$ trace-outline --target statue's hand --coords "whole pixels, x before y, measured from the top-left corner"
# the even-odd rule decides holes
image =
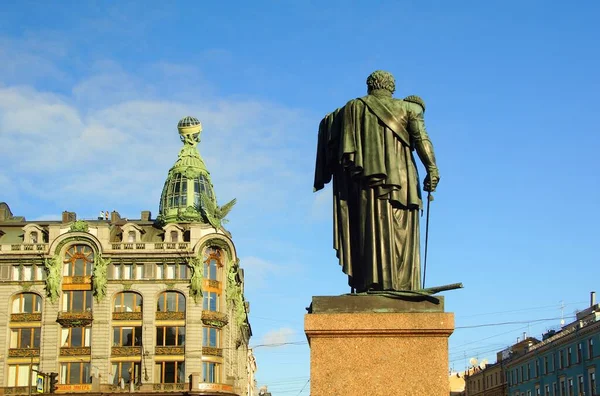
[[[424,181],[423,186],[424,191],[433,192],[435,191],[440,179],[439,171],[438,171],[436,167],[435,169],[430,169]]]

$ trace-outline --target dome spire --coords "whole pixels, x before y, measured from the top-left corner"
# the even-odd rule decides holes
[[[198,119],[189,116],[181,119],[177,126],[183,146],[180,151],[176,162],[169,171],[161,196],[158,219],[167,223],[172,222],[190,221],[195,222],[206,222],[200,210],[201,196],[205,195],[214,201],[214,193],[210,175],[196,147],[200,140],[200,135],[202,131],[202,125]]]

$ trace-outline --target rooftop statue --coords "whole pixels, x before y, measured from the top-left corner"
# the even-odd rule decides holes
[[[377,291],[422,291],[421,282],[420,240],[419,217],[423,202],[420,183],[414,156],[415,151],[427,172],[422,188],[430,193],[436,190],[440,177],[433,147],[424,125],[425,104],[418,96],[410,96],[402,100],[393,98],[395,80],[389,72],[375,71],[367,79],[367,95],[350,101],[344,106],[327,115],[319,125],[314,187],[317,192],[333,179],[333,208],[334,248],[344,273],[348,275],[349,286],[358,293]],[[428,289],[430,294],[437,291]]]

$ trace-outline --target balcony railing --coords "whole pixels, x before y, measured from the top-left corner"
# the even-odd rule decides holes
[[[185,312],[156,312],[156,320],[185,320]]]
[[[89,347],[61,347],[60,350],[60,356],[74,356],[87,355],[91,355],[91,348]]]
[[[91,311],[84,311],[80,312],[59,312],[58,315],[57,322],[63,327],[83,327],[91,325],[93,319],[93,315]]]
[[[8,356],[11,357],[38,357],[40,356],[40,352],[39,348],[10,348],[9,351]]]
[[[223,351],[221,348],[207,347],[202,347],[202,355],[208,356],[223,357]]]
[[[220,312],[203,310],[202,313],[202,320],[203,324],[220,328],[224,327],[228,322],[228,316],[224,313]]]
[[[63,284],[84,284],[91,283],[91,276],[63,276],[62,281]]]
[[[15,314],[11,314],[11,322],[28,322],[41,321],[42,317],[42,313],[17,313]]]
[[[183,355],[184,353],[184,347],[182,346],[156,346],[155,349],[155,355]]]
[[[33,252],[43,252],[48,250],[48,244],[44,243],[39,243],[35,244],[29,243],[23,243],[21,244],[0,244],[0,252],[13,253],[13,254],[17,253],[24,254],[30,254]]]
[[[130,320],[128,321],[135,320],[142,320],[142,312],[113,312],[112,315],[112,319],[115,320]]]
[[[4,395],[29,395],[36,394],[36,387],[34,386],[30,387],[26,386],[18,386],[16,387],[8,387],[0,388],[3,392]]]
[[[191,244],[188,242],[176,242],[178,243],[170,242],[142,243],[138,242],[127,242],[125,243],[112,243],[111,246],[112,250],[132,250],[155,251],[180,250],[189,250]]]
[[[177,391],[179,392],[187,390],[189,388],[189,384],[187,383],[176,383],[174,384],[153,384],[153,390],[156,391],[162,391],[166,392],[171,391]]]
[[[118,356],[141,356],[142,350],[141,352],[141,347],[121,346],[115,346],[111,347],[111,355],[115,357]]]

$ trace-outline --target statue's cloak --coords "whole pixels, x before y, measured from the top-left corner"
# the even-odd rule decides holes
[[[314,186],[315,190],[321,190],[333,177],[334,219],[334,247],[344,272],[349,276],[349,285],[359,291],[371,289],[388,290],[414,290],[420,288],[419,227],[419,212],[422,202],[417,169],[412,153],[415,128],[410,128],[411,120],[420,115],[414,104],[391,98],[369,95],[363,98],[351,100],[343,107],[329,114],[321,121],[319,129]]]

